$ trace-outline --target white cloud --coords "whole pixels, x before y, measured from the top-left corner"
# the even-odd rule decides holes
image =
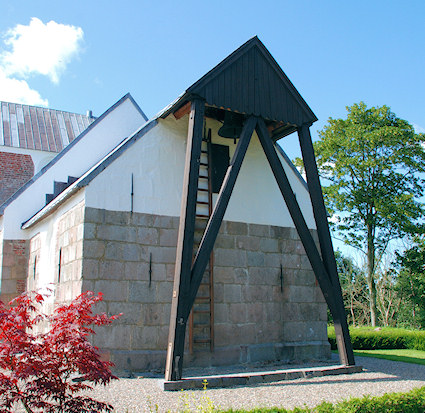
[[[0,68],[0,100],[31,105],[48,106],[48,99],[43,99],[37,91],[30,88],[30,87],[26,81],[7,77],[5,73]]]
[[[17,75],[25,78],[32,74],[40,74],[48,76],[54,83],[58,83],[60,74],[73,57],[78,53],[83,36],[83,32],[81,28],[73,26],[60,24],[52,21],[45,24],[40,20],[36,18],[32,18],[28,26],[18,25],[8,31],[6,35],[5,44],[13,50],[2,53],[2,65],[8,75]]]
[[[46,106],[48,101],[42,98],[39,92],[31,88],[27,81],[31,75],[41,75],[48,76],[52,82],[57,84],[61,75],[70,61],[80,52],[83,35],[83,30],[78,27],[58,23],[51,21],[45,24],[38,18],[33,17],[27,26],[19,24],[5,33],[2,50],[0,54],[0,100],[6,100],[21,103]]]

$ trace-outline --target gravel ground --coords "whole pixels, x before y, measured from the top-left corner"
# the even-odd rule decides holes
[[[194,406],[201,405],[205,407],[212,402],[215,407],[224,409],[233,408],[251,409],[255,407],[282,407],[289,408],[306,405],[312,407],[325,400],[335,402],[352,397],[356,397],[368,394],[373,395],[380,395],[390,392],[404,392],[419,387],[425,386],[425,366],[363,357],[356,357],[356,364],[363,366],[365,372],[348,375],[333,376],[277,382],[246,387],[239,387],[220,389],[199,390],[180,392],[166,392],[162,390],[164,376],[151,374],[147,375],[139,375],[135,378],[128,379],[122,378],[105,387],[100,386],[92,393],[92,397],[111,403],[118,413],[132,413],[156,411],[156,405],[159,412],[172,412],[181,411],[190,404],[192,412],[197,410]],[[184,371],[184,377],[199,374],[199,370]],[[294,366],[279,366],[279,369],[286,368],[294,368]]]

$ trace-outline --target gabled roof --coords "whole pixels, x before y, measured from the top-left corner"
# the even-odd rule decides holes
[[[0,115],[0,146],[7,146],[19,148],[32,149],[51,152],[59,152],[70,143],[79,135],[94,121],[95,117],[51,109],[21,104],[4,102],[0,102],[1,106]]]
[[[239,48],[186,90],[182,96],[162,113],[160,117],[165,117],[179,108],[193,96],[198,96],[205,99],[207,105],[244,114],[260,116],[267,120],[298,126],[315,122],[317,118],[291,82],[258,37],[254,37]]]
[[[10,204],[16,199],[29,187],[50,169],[54,165],[70,151],[78,142],[84,138],[84,136],[105,119],[113,110],[119,106],[126,100],[130,100],[136,109],[141,115],[145,121],[147,121],[147,117],[133,98],[129,92],[118,101],[104,112],[101,116],[97,118],[76,138],[56,156],[45,166],[35,175],[29,180],[20,188],[8,199],[4,203],[0,205],[0,216],[4,214],[6,207]]]

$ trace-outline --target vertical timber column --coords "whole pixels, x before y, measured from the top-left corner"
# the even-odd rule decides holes
[[[342,295],[330,233],[327,218],[327,214],[325,206],[313,147],[310,133],[308,125],[303,125],[298,131],[299,140],[302,153],[310,196],[319,239],[323,262],[329,276],[332,285],[337,314],[333,314],[336,335],[339,355],[341,363],[345,365],[354,365],[355,363],[351,340],[350,338]]]
[[[192,261],[197,193],[203,128],[205,107],[203,99],[196,98],[192,100],[189,121],[182,198],[180,220],[177,245],[175,271],[170,320],[169,336],[167,350],[165,380],[180,380],[182,373],[184,346],[187,318],[190,287],[190,278]]]

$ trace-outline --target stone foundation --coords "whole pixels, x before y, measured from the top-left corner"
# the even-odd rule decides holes
[[[185,365],[215,365],[274,360],[288,361],[325,358],[329,356],[326,328],[326,305],[295,229],[233,222],[223,222],[215,247],[214,285],[215,331],[215,350],[211,353],[208,349],[185,356]],[[164,368],[171,304],[178,225],[179,218],[124,212],[118,212],[85,208],[82,261],[83,290],[103,291],[104,300],[97,310],[113,314],[124,313],[113,325],[99,328],[93,342],[116,364],[117,369],[136,370]],[[149,274],[150,258],[152,267],[151,280]],[[283,282],[281,286],[281,264],[283,268]]]

